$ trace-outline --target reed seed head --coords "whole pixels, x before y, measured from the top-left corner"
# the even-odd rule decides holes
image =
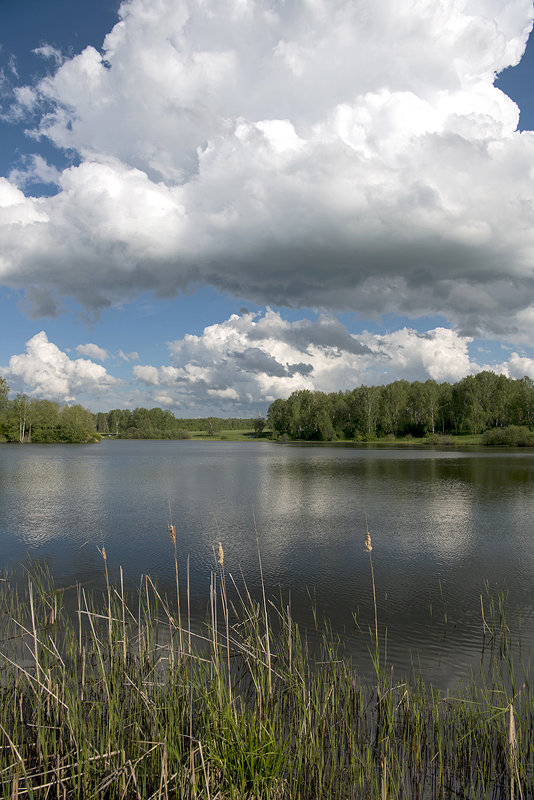
[[[105,547],[103,546],[101,551],[102,557],[105,563],[107,560],[107,555]]]
[[[365,545],[367,552],[371,552],[372,551],[372,547],[371,538],[369,531],[367,531],[366,534],[365,541]]]
[[[219,540],[218,545],[218,562],[221,567],[224,565],[224,553],[222,544]]]
[[[173,545],[177,544],[176,543],[176,529],[174,525],[173,524],[169,524],[168,529],[169,527],[170,537]]]
[[[509,739],[510,753],[513,754],[515,750],[516,746],[516,733],[515,718],[513,702],[508,705],[509,717]]]

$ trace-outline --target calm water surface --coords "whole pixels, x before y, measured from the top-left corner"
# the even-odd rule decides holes
[[[527,451],[408,450],[228,442],[104,441],[99,445],[0,445],[0,538],[3,569],[14,568],[29,555],[47,561],[60,584],[83,581],[98,588],[103,582],[103,564],[97,548],[105,544],[109,565],[116,575],[120,564],[132,589],[147,572],[171,595],[174,585],[174,566],[168,530],[169,502],[178,537],[182,569],[189,554],[194,615],[204,618],[214,560],[213,549],[220,536],[224,546],[226,568],[241,583],[241,571],[253,592],[259,584],[255,518],[267,587],[272,596],[291,597],[294,616],[310,628],[310,638],[314,640],[312,603],[340,635],[364,673],[370,670],[368,630],[373,621],[369,558],[364,547],[366,516],[372,536],[380,630],[388,636],[388,657],[400,673],[415,671],[448,686],[467,676],[479,659],[482,636],[480,594],[508,591],[507,610],[512,629],[521,624],[525,656],[534,642],[534,454]]]

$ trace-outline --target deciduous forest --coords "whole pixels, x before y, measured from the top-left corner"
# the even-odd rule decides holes
[[[222,430],[258,430],[258,420],[236,418],[224,419],[215,417],[178,419],[169,410],[138,408],[134,410],[118,409],[94,414],[80,405],[61,405],[56,402],[31,398],[24,394],[18,394],[9,399],[9,387],[5,379],[0,378],[0,441],[44,443],[64,442],[81,443],[97,441],[103,436],[132,439],[191,439],[191,431],[199,431],[211,436]]]
[[[307,390],[296,391],[287,399],[277,399],[269,406],[268,423],[273,438],[327,441],[346,440],[364,441],[384,437],[434,437],[437,441],[448,435],[484,434],[484,444],[534,445],[534,381],[528,377],[513,379],[486,370],[453,384],[431,380],[410,382],[402,380],[379,386],[360,386],[352,390],[329,393]],[[134,439],[190,439],[193,431],[213,436],[223,430],[253,431],[260,436],[265,423],[262,418],[178,418],[170,411],[157,408],[116,409],[95,414],[79,405],[64,405],[19,394],[9,399],[9,385],[0,377],[0,439],[10,442],[88,442],[105,436]]]
[[[432,380],[410,382],[402,380],[379,386],[361,386],[349,391],[330,393],[304,390],[296,391],[286,400],[278,399],[271,404],[268,414],[269,423],[274,436],[295,439],[328,441],[343,439],[365,440],[383,436],[439,436],[454,434],[478,434],[488,431],[496,431],[485,439],[487,444],[533,444],[528,435],[534,423],[534,382],[531,378],[512,379],[487,370],[472,376],[468,376],[454,384]],[[514,436],[524,441],[503,441],[502,431],[509,430],[510,426],[526,428],[523,432],[513,431]]]
[[[123,409],[115,409],[106,413],[101,412],[94,415],[96,431],[103,435],[114,435],[120,438],[147,439],[185,439],[190,438],[193,431],[202,432],[209,436],[224,430],[253,430],[255,420],[248,418],[221,418],[217,417],[197,418],[176,418],[170,410],[138,408],[133,410]]]

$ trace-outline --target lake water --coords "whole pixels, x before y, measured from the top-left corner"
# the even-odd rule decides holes
[[[182,574],[189,554],[193,613],[198,619],[205,616],[217,540],[224,544],[225,568],[242,584],[241,572],[254,593],[259,587],[257,532],[268,594],[291,601],[294,616],[314,634],[313,603],[319,618],[327,617],[364,673],[370,673],[369,626],[374,626],[369,558],[364,546],[366,518],[371,532],[380,631],[387,634],[388,659],[400,673],[419,673],[445,686],[467,677],[479,661],[482,638],[480,594],[506,592],[510,628],[521,626],[525,654],[534,643],[534,454],[527,451],[472,451],[321,446],[259,442],[105,441],[98,445],[0,445],[0,536],[3,570],[14,568],[29,556],[47,562],[60,585],[82,582],[98,588],[103,584],[103,562],[97,548],[105,545],[112,574],[122,565],[129,588],[137,587],[141,574],[150,574],[170,597],[174,589],[174,565],[168,529],[169,505],[176,528]]]

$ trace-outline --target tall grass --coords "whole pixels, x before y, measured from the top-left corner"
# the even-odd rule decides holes
[[[182,798],[204,800],[282,799],[315,800],[393,798],[534,798],[534,704],[528,667],[522,664],[520,682],[513,663],[504,604],[486,598],[482,627],[485,645],[482,674],[453,693],[442,692],[420,680],[409,684],[381,657],[375,685],[363,685],[337,639],[325,627],[322,643],[313,650],[284,600],[272,603],[264,592],[258,602],[225,571],[223,545],[216,550],[206,625],[196,630],[179,610],[189,608],[189,581],[178,582],[178,557],[172,530],[178,597],[169,602],[149,577],[142,578],[135,601],[125,596],[122,577],[116,586],[107,578],[105,593],[93,597],[80,586],[64,590],[55,586],[45,571],[37,569],[25,585],[1,581],[0,706],[0,797],[5,798]],[[75,594],[76,614],[66,611],[65,591]],[[369,645],[377,647],[374,627]]]

